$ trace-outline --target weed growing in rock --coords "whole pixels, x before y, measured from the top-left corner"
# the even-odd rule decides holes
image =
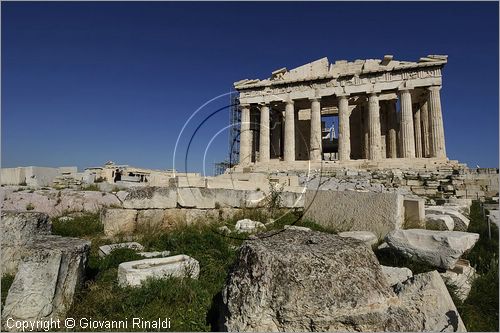
[[[52,233],[56,235],[64,236],[69,237],[82,237],[95,236],[103,232],[103,227],[98,213],[93,214],[87,213],[79,216],[75,216],[68,220],[60,218],[56,218],[52,220]]]

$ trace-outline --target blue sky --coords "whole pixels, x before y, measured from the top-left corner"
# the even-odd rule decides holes
[[[444,2],[440,3],[418,2],[343,3],[339,2],[252,3],[88,2],[48,3],[2,2],[2,143],[2,167],[26,165],[55,166],[76,165],[80,168],[102,164],[109,160],[130,165],[162,169],[174,167],[183,171],[187,145],[196,128],[209,115],[229,104],[229,96],[224,96],[210,103],[193,117],[180,137],[175,165],[172,156],[180,131],[193,112],[210,99],[229,92],[234,82],[244,78],[267,78],[273,70],[283,67],[292,68],[326,56],[332,61],[342,59],[382,58],[384,54],[393,54],[397,60],[414,60],[429,54],[448,54],[449,61],[443,72],[442,104],[448,156],[472,166],[498,167],[499,82],[498,25],[498,2]],[[223,131],[207,146],[216,133],[229,123],[228,109],[223,109],[204,122],[192,140],[187,157],[189,171],[202,171],[204,154],[207,173],[212,172],[212,163],[227,158],[228,132]]]

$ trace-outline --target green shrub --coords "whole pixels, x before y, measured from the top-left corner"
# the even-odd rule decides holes
[[[103,226],[100,220],[99,213],[91,214],[93,213],[88,213],[80,216],[76,216],[71,220],[66,221],[62,221],[58,218],[53,219],[52,224],[52,233],[56,235],[64,236],[69,237],[85,237],[98,235],[103,233]]]
[[[26,206],[26,210],[29,211],[34,210],[35,208],[35,207],[32,203],[28,203]]]
[[[489,272],[491,269],[492,259],[496,259],[498,262],[499,252],[499,245],[498,240],[499,234],[497,226],[495,224],[491,224],[491,239],[489,238],[488,225],[486,218],[482,215],[480,203],[474,200],[470,213],[470,223],[468,228],[468,232],[478,233],[480,236],[479,240],[471,251],[463,257],[469,260],[472,266],[476,269],[479,274],[483,274]]]

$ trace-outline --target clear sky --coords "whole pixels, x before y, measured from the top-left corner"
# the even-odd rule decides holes
[[[175,144],[183,126],[196,109],[215,97],[229,92],[233,82],[246,78],[267,78],[273,70],[283,67],[292,68],[326,56],[329,60],[379,58],[392,53],[397,60],[416,61],[419,57],[431,54],[448,54],[441,94],[448,156],[472,166],[498,167],[499,85],[498,2],[342,3],[338,2],[302,3],[253,3],[85,2],[51,3],[2,2],[2,126],[2,167],[29,165],[50,166],[76,165],[80,168],[101,165],[109,160],[130,165],[163,169],[172,167]],[[210,103],[193,117],[180,138],[175,167],[183,171],[187,145],[196,128],[201,125],[191,143],[187,158],[189,171],[202,171],[205,151],[213,136],[229,124],[229,96],[224,96]],[[212,173],[212,162],[226,159],[228,148],[228,131],[221,131],[206,150],[206,172]]]

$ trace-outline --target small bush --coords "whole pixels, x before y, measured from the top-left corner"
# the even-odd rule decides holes
[[[74,219],[66,221],[61,221],[60,218],[53,219],[52,224],[52,233],[56,235],[71,237],[82,237],[95,236],[103,233],[103,226],[100,220],[100,217],[98,213],[93,214],[89,213],[81,216],[72,217]]]
[[[26,206],[26,210],[29,211],[34,210],[35,208],[35,207],[32,203],[28,203]]]

